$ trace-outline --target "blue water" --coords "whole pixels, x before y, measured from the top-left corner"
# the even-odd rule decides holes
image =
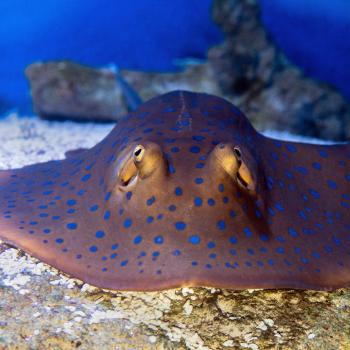
[[[113,62],[124,68],[163,71],[178,69],[173,60],[189,57],[204,58],[209,47],[220,42],[223,36],[210,19],[211,0],[136,0],[130,1],[114,0],[0,0],[0,114],[2,110],[1,105],[8,107],[16,106],[22,111],[29,112],[31,104],[28,87],[23,72],[26,66],[35,61],[70,59],[91,65],[100,66]],[[337,86],[350,99],[350,38],[350,0],[260,0],[263,12],[263,19],[274,38],[291,59],[303,68],[307,74],[320,78]]]
[[[222,40],[222,34],[210,19],[210,10],[211,0],[174,0],[170,1],[154,0],[29,0],[0,0],[0,101],[6,99],[9,105],[17,106],[27,111],[30,106],[30,98],[23,70],[29,64],[35,61],[70,59],[91,65],[105,65],[112,62],[123,68],[163,71],[176,69],[174,59],[187,57],[204,58],[209,47]]]
[[[329,82],[337,87],[350,100],[350,0],[261,0],[263,19],[273,37],[278,44],[287,54],[291,60],[303,68],[306,74]]]

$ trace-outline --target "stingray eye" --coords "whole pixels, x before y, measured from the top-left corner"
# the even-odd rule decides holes
[[[136,163],[137,163],[141,162],[144,156],[145,152],[145,148],[141,145],[137,145],[134,150],[133,153],[133,158],[135,162]]]
[[[252,174],[247,164],[246,163],[242,158],[242,153],[240,148],[236,146],[235,148],[234,146],[234,152],[237,159],[239,165],[237,173],[237,181],[240,186],[246,189],[251,190],[255,190],[255,182],[254,182]]]
[[[234,152],[238,159],[241,159],[241,152],[240,148],[236,146],[235,148],[234,146]]]

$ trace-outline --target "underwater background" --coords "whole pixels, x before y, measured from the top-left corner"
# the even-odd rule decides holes
[[[67,59],[94,66],[103,66],[113,62],[122,68],[157,71],[175,71],[179,69],[179,60],[186,58],[205,59],[208,48],[223,41],[223,34],[211,19],[210,9],[212,4],[210,0],[186,0],[162,1],[158,0],[110,1],[84,0],[68,1],[50,0],[46,1],[36,0],[1,0],[0,5],[0,108],[2,112],[13,107],[25,112],[31,112],[31,104],[27,82],[23,73],[26,66],[36,61],[57,60]],[[350,97],[350,42],[348,38],[350,31],[350,2],[346,0],[260,0],[262,18],[273,38],[293,62],[301,66],[307,74],[334,84],[345,96]]]

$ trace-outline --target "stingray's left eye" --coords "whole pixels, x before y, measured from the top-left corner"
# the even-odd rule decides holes
[[[137,145],[134,150],[133,153],[133,157],[135,162],[138,163],[143,159],[145,152],[145,148],[141,145]]]

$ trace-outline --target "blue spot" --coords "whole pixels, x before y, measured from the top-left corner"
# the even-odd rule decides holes
[[[136,236],[134,239],[134,244],[140,244],[142,240],[142,236],[138,235],[140,236]]]
[[[89,210],[92,212],[94,212],[100,207],[96,204],[92,205],[94,206],[91,206]]]
[[[244,228],[244,232],[248,238],[251,238],[253,235],[253,233],[250,228],[246,227]]]
[[[50,190],[49,191],[45,191],[44,190],[43,195],[49,195],[53,193],[55,191]]]
[[[276,208],[280,211],[284,211],[284,209],[281,203],[277,202],[275,205]]]
[[[132,225],[132,220],[131,218],[127,218],[126,220],[125,218],[124,224],[124,228],[130,228]]]
[[[191,138],[195,141],[201,141],[205,139],[205,137],[201,135],[195,135]]]
[[[147,222],[148,223],[152,223],[154,219],[153,216],[148,216],[146,220]]]
[[[181,253],[181,251],[179,250],[175,250],[173,253],[174,256],[179,256]]]
[[[45,229],[42,231],[46,234],[52,233],[51,232],[51,230],[49,229]]]
[[[71,222],[73,223],[68,223],[66,227],[70,230],[74,230],[77,229],[77,225],[78,227],[77,223]]]
[[[160,253],[159,251],[154,251],[152,254],[152,256],[156,258],[157,257],[161,254]]]
[[[174,205],[170,205],[168,208],[168,210],[173,212],[174,211],[176,210],[176,206]]]
[[[89,180],[91,178],[91,174],[88,174],[84,175],[81,179],[81,181],[85,182]]]
[[[198,184],[202,184],[204,182],[203,178],[198,177],[198,178],[195,179],[195,183]]]
[[[345,177],[347,181],[350,181],[350,174],[347,174]]]
[[[121,262],[120,265],[121,266],[123,267],[127,265],[128,264],[128,260],[125,260]]]
[[[255,254],[253,249],[249,249],[251,248],[247,249],[248,254],[250,255],[254,255]]]
[[[276,238],[276,240],[282,243],[284,243],[286,241],[284,237],[280,235],[279,234]]]
[[[101,230],[97,231],[95,234],[96,238],[103,238],[105,236],[105,232]]]
[[[298,214],[303,220],[307,220],[307,217],[305,213],[304,214],[304,210],[303,212],[302,210],[298,212]]]
[[[233,210],[231,210],[230,213],[230,217],[235,218],[237,215],[235,211]]]
[[[267,234],[263,233],[260,233],[259,236],[260,240],[265,242],[269,240],[267,239],[269,239]]]
[[[216,244],[213,242],[209,242],[207,245],[208,248],[211,249],[215,248]]]
[[[175,227],[176,229],[181,231],[185,229],[186,227],[186,223],[181,221],[179,221],[175,223]]]
[[[70,206],[74,206],[76,204],[76,200],[72,199],[70,199],[67,201],[67,205]]]
[[[181,150],[177,147],[173,147],[169,150],[174,153],[177,153]]]
[[[52,220],[57,220],[55,221],[60,220],[60,216],[52,216]]]
[[[191,262],[192,266],[197,266],[198,264],[198,262],[194,261]]]
[[[105,196],[104,200],[107,201],[110,199],[111,193],[112,192],[107,192]]]
[[[195,197],[194,202],[195,206],[199,207],[202,206],[202,199],[199,197]]]
[[[327,152],[324,150],[319,150],[319,155],[324,158],[327,158],[328,156]]]
[[[175,190],[175,194],[176,196],[180,196],[184,193],[183,192],[181,187],[176,187]]]
[[[150,206],[154,203],[156,199],[155,200],[155,196],[150,197],[152,198],[147,199],[147,202],[146,202],[148,206]]]
[[[277,249],[276,247],[276,252],[278,253],[282,253],[281,254],[285,252],[284,248],[282,247],[278,247]]]
[[[31,221],[30,223],[29,221],[29,224],[34,226],[38,224],[39,223],[35,221]]]
[[[76,211],[77,210],[70,208],[72,209],[68,209],[67,212],[69,214],[75,213]]]
[[[296,153],[297,152],[297,148],[292,144],[287,144],[286,147],[288,151],[292,153]]]
[[[220,220],[217,222],[217,226],[220,230],[224,230],[226,228],[226,224],[224,220]]]
[[[296,171],[297,171],[302,174],[305,175],[307,175],[308,171],[305,167],[299,166],[297,166],[295,167]]]
[[[207,200],[209,206],[214,206],[215,204],[215,200],[211,198],[209,198],[208,201]]]
[[[319,193],[315,190],[314,189],[310,189],[309,192],[315,199],[319,199],[320,197]]]
[[[154,242],[157,244],[163,244],[164,240],[163,236],[157,236],[154,238]]]
[[[230,243],[233,244],[237,244],[238,241],[236,237],[232,236],[229,238]]]
[[[232,256],[236,256],[237,255],[237,251],[234,249],[230,249],[230,251],[229,251]]]
[[[45,218],[43,217],[48,217],[48,214],[46,213],[41,213],[40,212],[39,217]]]
[[[202,169],[203,168],[205,164],[203,163],[197,163],[196,166],[197,169]]]
[[[163,214],[158,214],[157,216],[157,220],[161,220],[163,218]]]
[[[306,264],[309,263],[309,259],[305,258],[306,257],[301,257],[301,259],[300,260],[304,263]]]
[[[113,244],[111,247],[112,250],[114,250],[118,249],[119,245],[120,244]]]
[[[200,148],[197,146],[191,146],[193,147],[189,147],[191,148],[189,149],[191,153],[199,153],[200,152]]]
[[[65,241],[61,238],[58,238],[54,241],[58,244],[61,244]]]
[[[175,174],[176,170],[172,164],[169,164],[169,171],[171,174]]]
[[[274,265],[274,260],[273,259],[269,259],[268,262],[269,265],[272,266]]]
[[[219,192],[223,192],[224,190],[224,185],[223,184],[219,184],[218,188]]]
[[[297,237],[298,235],[297,231],[294,229],[290,227],[289,226],[288,231],[289,235],[293,237]]]
[[[76,257],[76,259],[81,259],[82,258],[82,254],[77,254]]]
[[[89,251],[94,253],[97,252],[98,249],[97,246],[94,245],[89,247]]]
[[[217,255],[216,253],[211,253],[210,255],[209,253],[209,258],[214,259],[218,256]]]
[[[327,185],[328,183],[329,188],[333,189],[337,189],[337,185],[334,181],[330,180],[327,180]]]
[[[79,190],[77,193],[78,196],[83,196],[85,194],[85,190]],[[56,196],[55,199],[57,198]]]
[[[132,192],[130,191],[129,190],[126,194],[126,199],[129,200],[130,200],[132,196]]]
[[[313,168],[316,170],[321,170],[321,164],[317,162],[313,162],[315,163],[312,163]]]
[[[314,251],[313,253],[312,251],[312,256],[317,259],[321,258],[320,257],[320,254],[318,252]]]
[[[196,245],[200,243],[200,237],[197,235],[193,235],[189,237],[189,240],[188,238],[189,243]]]
[[[107,210],[104,214],[104,220],[109,220],[110,216],[110,214],[111,214],[109,210]]]

